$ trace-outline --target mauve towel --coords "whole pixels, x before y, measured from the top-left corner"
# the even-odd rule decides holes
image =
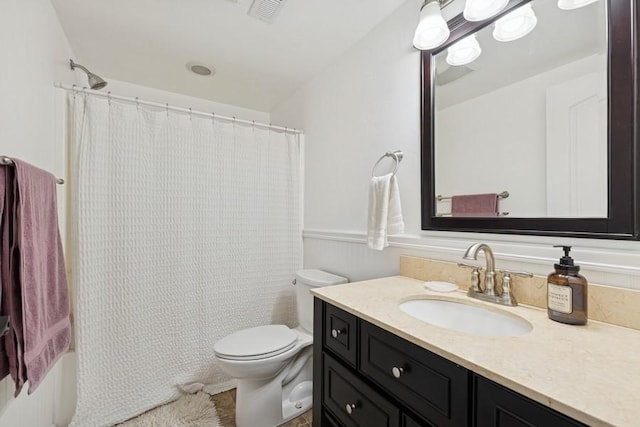
[[[2,295],[1,314],[10,316],[9,329],[1,341],[2,356],[0,360],[0,371],[3,375],[7,372],[11,375],[16,385],[16,396],[19,392],[26,379],[22,358],[23,348],[21,297],[18,278],[19,270],[19,249],[16,243],[17,235],[16,186],[14,169],[9,167],[2,167],[2,179],[4,190],[2,223],[1,224],[1,259]]]
[[[1,366],[0,371],[3,375],[8,371],[16,385],[16,396],[24,383],[25,374],[22,359],[23,346],[22,331],[22,321],[21,300],[18,277],[19,271],[19,250],[16,243],[17,233],[17,226],[15,170],[8,167],[2,167],[2,173],[4,188],[3,209],[1,233],[2,238],[1,245],[2,295],[1,314],[10,316],[9,330],[2,340],[2,356],[0,360]]]
[[[22,316],[23,354],[24,372],[19,372],[19,378],[29,380],[29,395],[34,391],[60,357],[68,350],[70,342],[70,312],[68,291],[61,240],[58,225],[55,177],[49,173],[14,158],[15,167],[17,194],[15,206],[17,214],[17,245],[19,249],[19,271],[17,276],[20,286]],[[16,396],[19,392],[23,382],[17,385]]]
[[[0,315],[4,316],[9,314],[7,303],[7,292],[5,288],[10,281],[9,267],[8,220],[7,216],[11,209],[5,209],[5,205],[9,202],[5,199],[10,195],[6,192],[8,180],[12,183],[13,179],[8,176],[9,167],[0,167]],[[9,361],[5,344],[5,339],[3,336],[0,340],[0,380],[9,375]],[[7,335],[11,334],[8,331]]]
[[[498,215],[498,197],[497,193],[487,193],[485,194],[477,194],[452,196],[451,214],[455,217],[490,217]]]

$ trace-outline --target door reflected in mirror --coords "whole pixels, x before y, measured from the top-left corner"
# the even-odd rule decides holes
[[[434,56],[434,163],[435,195],[435,216],[462,216],[450,197],[484,193],[509,194],[498,199],[497,215],[502,218],[608,218],[608,177],[607,20],[606,1],[601,0],[578,9],[560,10],[556,1],[535,0],[511,12],[517,18],[502,20],[487,26],[457,43]],[[533,28],[526,29],[520,38],[513,24],[517,21],[533,23]]]

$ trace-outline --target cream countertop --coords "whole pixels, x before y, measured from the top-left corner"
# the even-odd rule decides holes
[[[462,292],[439,293],[424,289],[423,281],[398,276],[320,288],[311,291],[315,296],[481,375],[589,425],[596,426],[640,426],[640,331],[590,320],[586,326],[565,325],[548,319],[546,310],[525,306],[507,307],[471,299]],[[517,337],[484,337],[432,326],[406,314],[397,307],[401,301],[431,297],[460,300],[491,309],[515,314],[529,321],[533,327],[532,333]]]

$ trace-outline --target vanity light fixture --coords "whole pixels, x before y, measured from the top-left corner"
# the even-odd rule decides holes
[[[482,51],[474,33],[455,43],[448,48],[446,61],[449,65],[458,66],[470,63],[479,57]]]
[[[559,9],[566,10],[570,10],[580,8],[596,2],[597,0],[558,0],[557,4]]]
[[[537,18],[530,3],[527,4],[509,13],[495,22],[495,27],[493,32],[493,36],[495,40],[503,42],[509,42],[520,38],[531,32],[537,24]]]
[[[414,37],[413,44],[417,49],[424,50],[433,49],[441,45],[448,39],[450,32],[446,22],[442,16],[439,0],[425,0],[421,9],[420,18]]]
[[[463,17],[468,21],[482,21],[496,15],[506,8],[509,0],[466,0],[465,6],[463,12]]]

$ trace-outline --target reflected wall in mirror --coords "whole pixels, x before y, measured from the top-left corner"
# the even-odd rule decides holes
[[[432,51],[423,51],[422,154],[422,229],[473,231],[607,238],[639,239],[638,191],[640,180],[636,168],[640,161],[637,148],[638,98],[637,72],[638,68],[636,15],[635,0],[599,0],[574,10],[561,10],[555,0],[511,0],[504,12],[488,21],[467,23],[461,15],[448,22],[452,34],[446,44]],[[477,199],[456,197],[455,207],[449,197],[492,193],[499,194],[508,191],[508,197],[498,198],[493,210],[473,212]],[[534,26],[517,39],[509,17],[521,14],[518,20],[533,22]]]
[[[453,46],[435,55],[434,127],[435,133],[435,186],[437,195],[447,196],[508,191],[510,197],[499,199],[499,211],[513,217],[607,217],[607,35],[605,2],[601,0],[581,8],[562,11],[553,0],[535,0],[515,10],[513,14],[529,14],[535,27],[522,37],[506,42],[497,32],[499,24],[490,25],[467,37],[463,43],[474,37],[481,51],[475,60],[458,65],[464,57],[465,49],[452,61]],[[463,215],[467,211],[464,203],[451,204],[451,199],[443,198],[437,205],[437,215]]]

